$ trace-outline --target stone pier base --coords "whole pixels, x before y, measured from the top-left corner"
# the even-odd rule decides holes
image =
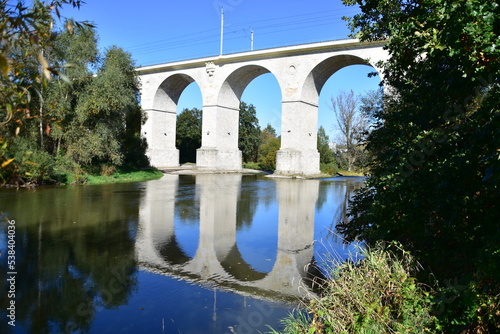
[[[166,148],[162,149],[148,149],[146,153],[150,161],[150,165],[156,167],[175,167],[179,166],[179,150],[175,148]]]
[[[320,156],[318,150],[304,150],[286,149],[277,150],[276,165],[276,169],[275,174],[284,175],[301,175],[308,176],[320,174],[319,163]]]
[[[242,169],[242,154],[240,150],[228,149],[204,148],[203,147],[197,150],[196,159],[196,169],[218,170],[239,171]]]

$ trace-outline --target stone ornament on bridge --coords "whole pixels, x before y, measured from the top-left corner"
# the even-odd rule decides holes
[[[214,73],[216,69],[216,65],[212,62],[206,62],[205,67],[206,65],[206,71],[208,75],[208,80],[209,82],[213,82],[213,79]]]

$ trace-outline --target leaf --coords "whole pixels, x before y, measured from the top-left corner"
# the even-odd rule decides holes
[[[8,61],[6,57],[2,54],[0,54],[0,69],[4,76],[7,76],[10,69],[10,66]]]
[[[15,161],[15,158],[12,158],[2,163],[1,167],[3,168],[10,164],[14,159]]]
[[[64,74],[60,72],[58,74],[61,79],[65,82],[71,85],[72,85],[72,83],[68,76],[67,76]]]
[[[39,61],[42,66],[42,67],[43,72],[45,76],[49,81],[51,78],[51,74],[48,63],[45,59],[42,53],[39,53],[38,56]]]

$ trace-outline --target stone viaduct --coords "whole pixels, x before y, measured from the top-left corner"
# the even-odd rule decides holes
[[[137,69],[141,83],[141,104],[149,119],[141,130],[148,143],[148,155],[153,166],[160,167],[174,167],[179,165],[179,153],[175,146],[176,113],[178,100],[185,88],[194,81],[200,88],[203,103],[202,120],[202,146],[197,150],[196,165],[197,169],[222,170],[241,170],[242,166],[241,152],[238,148],[239,103],[244,90],[253,79],[265,73],[272,73],[280,86],[282,98],[281,133],[281,147],[277,154],[277,163],[275,173],[289,175],[313,175],[319,173],[319,154],[317,150],[318,102],[319,95],[324,84],[336,71],[347,66],[360,64],[369,65],[377,69],[377,61],[388,59],[388,54],[383,48],[383,42],[363,43],[353,39],[348,39],[246,52],[142,67]]]

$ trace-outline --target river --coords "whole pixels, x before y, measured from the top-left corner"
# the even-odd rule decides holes
[[[158,180],[137,183],[90,186],[67,186],[0,190],[0,318],[0,333],[254,333],[269,331],[268,325],[279,330],[281,319],[313,294],[311,276],[318,267],[326,273],[330,258],[344,259],[354,246],[345,246],[335,232],[335,224],[344,217],[348,199],[363,182],[362,178],[337,178],[313,180],[269,178],[259,175],[221,174],[167,175]]]

